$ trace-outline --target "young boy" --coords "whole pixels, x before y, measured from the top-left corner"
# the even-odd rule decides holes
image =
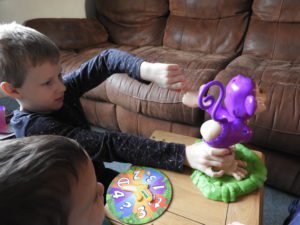
[[[1,141],[0,150],[0,216],[1,224],[14,225],[101,225],[104,218],[104,188],[102,184],[97,182],[92,162],[87,154],[81,146],[76,142],[70,139],[64,137],[51,135],[42,135],[3,141]]]
[[[224,171],[213,171],[211,167],[219,167],[226,164],[226,155],[230,153],[230,149],[213,149],[204,144],[195,144],[187,147],[179,144],[160,142],[124,133],[114,132],[98,133],[90,130],[88,123],[84,115],[79,99],[84,93],[97,86],[112,74],[119,72],[126,73],[135,79],[155,82],[163,87],[181,89],[184,85],[184,78],[178,65],[153,63],[149,63],[128,53],[112,49],[106,50],[85,63],[78,69],[62,77],[58,49],[52,41],[40,33],[32,29],[15,23],[0,25],[0,86],[4,93],[16,99],[20,105],[20,110],[15,111],[11,122],[17,137],[48,134],[65,136],[75,140],[83,146],[93,160],[98,180],[107,186],[116,174],[104,167],[103,161],[118,161],[173,170],[181,171],[184,164],[200,170],[211,176],[222,176]],[[200,151],[207,148],[209,151]]]

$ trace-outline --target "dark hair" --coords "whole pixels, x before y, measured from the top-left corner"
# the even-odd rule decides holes
[[[15,23],[10,23],[8,24],[0,24],[0,82],[6,81],[18,88],[23,85],[29,66],[34,67],[40,65],[46,61],[49,61],[53,63],[59,63],[59,51],[56,45],[47,37],[41,33],[31,28]]]
[[[50,135],[41,135],[5,141],[0,141],[0,223],[7,225],[67,225],[70,211],[70,204],[71,186],[78,181],[78,175],[80,167],[88,162],[89,157],[80,145],[76,142],[65,137]]]

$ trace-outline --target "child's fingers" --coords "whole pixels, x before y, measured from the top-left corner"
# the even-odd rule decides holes
[[[210,167],[214,167],[219,168],[223,166],[223,162],[218,161],[206,160],[203,164],[206,166]]]
[[[236,180],[241,180],[245,178],[248,172],[244,169],[239,167],[238,167],[234,173],[232,174]]]
[[[170,85],[178,83],[182,83],[183,85],[184,81],[184,77],[182,76],[175,76],[177,77],[172,77],[167,79],[167,85]]]
[[[205,171],[203,171],[205,174],[211,177],[220,177],[224,175],[225,171],[223,170],[217,171],[213,171],[211,167],[207,168],[206,167]]]
[[[181,72],[183,71],[177,70],[172,70],[174,71],[170,71],[162,72],[161,74],[168,78],[172,78],[175,77],[180,76],[184,78],[187,77]]]
[[[239,167],[237,168],[237,172],[241,174],[246,175],[248,174],[248,171],[243,168]]]
[[[242,178],[238,173],[233,173],[232,175],[235,179],[239,181],[243,179]]]
[[[246,168],[247,166],[247,162],[240,160],[236,160],[238,164],[239,168],[240,167]]]
[[[245,177],[245,175],[240,173],[234,173],[233,176],[236,180],[240,181],[241,180]]]
[[[237,151],[236,150],[235,145],[233,145],[228,148],[233,152]]]
[[[211,151],[211,155],[214,156],[218,156],[216,157],[221,156],[225,156],[230,154],[233,152],[229,149],[223,148],[216,149],[218,148],[211,148],[210,151]]]
[[[183,82],[177,82],[179,83],[175,83],[168,86],[169,89],[178,90],[180,90],[184,87]]]
[[[167,64],[167,69],[168,71],[181,70],[180,66],[177,64]]]

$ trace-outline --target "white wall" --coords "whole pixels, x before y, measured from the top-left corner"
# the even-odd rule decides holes
[[[83,18],[87,17],[86,12],[94,12],[94,9],[88,8],[94,6],[94,0],[0,0],[0,22],[8,22],[15,21],[19,23],[23,23],[26,20],[34,18],[45,18],[50,17],[65,18]]]
[[[26,20],[36,18],[71,18],[76,18],[95,17],[95,5],[94,0],[0,0],[0,23],[9,22],[15,21],[22,24]],[[3,92],[2,94],[0,90],[0,98],[4,97],[3,96]]]

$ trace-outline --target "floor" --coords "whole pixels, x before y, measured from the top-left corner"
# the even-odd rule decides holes
[[[263,225],[282,225],[284,220],[288,215],[288,207],[292,200],[296,199],[298,197],[291,195],[290,195],[280,191],[267,186],[265,188],[264,197],[263,218]]]

